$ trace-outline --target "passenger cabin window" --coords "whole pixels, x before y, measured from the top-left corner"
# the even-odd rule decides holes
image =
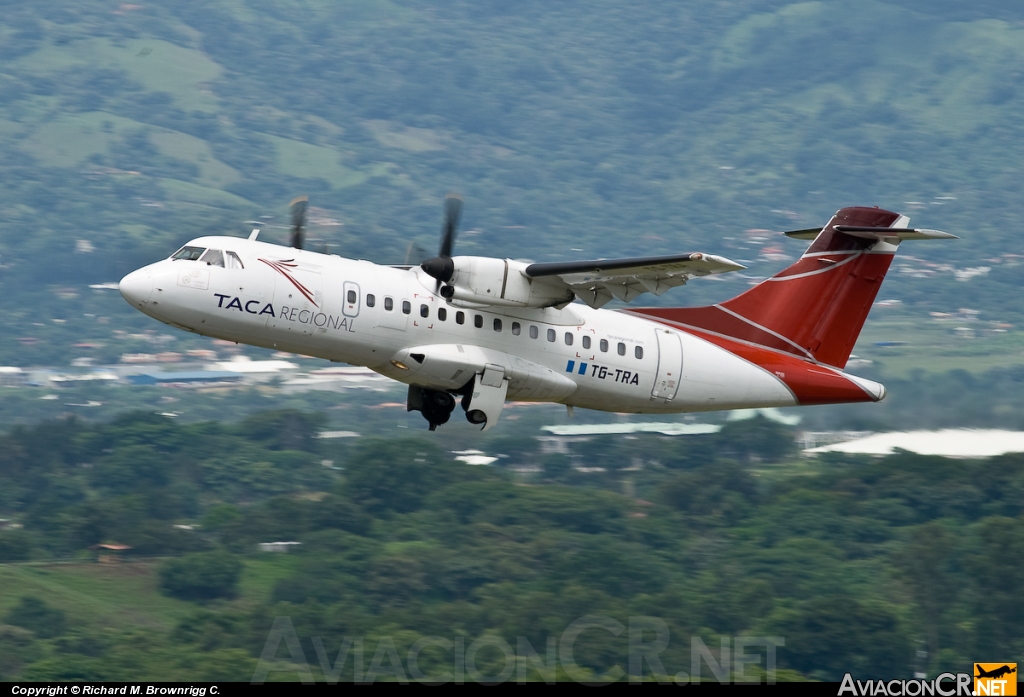
[[[446,308],[441,307],[443,308],[439,308],[437,313],[439,321],[446,321],[447,317],[447,312]]]
[[[420,309],[420,316],[424,318],[429,317],[429,306],[426,304],[421,304]]]
[[[496,317],[493,321],[493,328],[495,332],[502,332],[502,320]]]
[[[244,265],[238,255],[233,252],[229,251],[226,252],[225,265],[227,269],[244,269]]]
[[[365,300],[367,307],[371,308],[375,306],[375,294],[367,294]]]
[[[591,347],[591,337],[589,336],[583,336],[582,341],[582,345],[584,349],[590,349]]]
[[[402,300],[402,312],[407,315],[411,313],[411,303],[406,300]]]
[[[556,332],[553,328],[549,328],[546,333],[548,342],[556,342]]]
[[[224,267],[224,258],[221,250],[210,249],[201,257],[200,261],[212,266]]]
[[[478,314],[474,316],[474,326],[477,328],[483,328],[483,316]]]
[[[531,325],[529,329],[529,335],[531,339],[537,339],[539,336],[539,328],[535,325]]]
[[[644,352],[643,351],[643,347],[638,345],[639,346],[636,346],[634,351],[636,359],[642,359],[643,357]]]
[[[602,352],[608,352],[609,348],[609,343],[606,339],[601,339],[599,345],[601,353]]]
[[[516,336],[520,335],[521,331],[521,325],[517,322],[513,322],[511,326],[511,333]]]
[[[564,336],[565,344],[569,346],[573,345],[574,339],[574,335],[570,332],[566,332]]]
[[[384,309],[389,312],[393,311],[394,305],[392,297],[385,297],[384,302]]]
[[[200,247],[188,246],[184,246],[172,255],[170,259],[177,260],[198,260],[207,249]]]
[[[618,355],[623,356],[625,355],[626,351],[626,347],[624,343],[620,341],[617,345],[617,351]]]
[[[457,311],[456,316],[456,323],[460,325],[465,324],[465,313],[461,311]]]

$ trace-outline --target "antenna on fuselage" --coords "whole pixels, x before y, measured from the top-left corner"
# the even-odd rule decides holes
[[[258,228],[253,228],[248,238],[251,241],[255,241],[260,233],[260,229]]]

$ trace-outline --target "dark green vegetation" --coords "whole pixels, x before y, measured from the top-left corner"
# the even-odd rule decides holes
[[[566,4],[396,1],[232,0],[201,6],[179,0],[117,9],[97,0],[59,6],[11,0],[0,17],[0,308],[0,364],[66,363],[74,355],[117,355],[105,316],[119,328],[155,326],[109,292],[95,299],[85,284],[111,281],[202,233],[247,231],[243,221],[267,215],[265,237],[283,239],[285,204],[300,191],[343,227],[312,222],[310,234],[336,252],[381,261],[400,259],[411,237],[429,249],[435,245],[443,192],[458,188],[468,200],[459,251],[544,259],[705,249],[748,261],[755,276],[780,268],[758,256],[761,246],[741,233],[750,228],[788,229],[820,223],[843,204],[876,204],[909,212],[921,224],[965,235],[964,243],[915,245],[910,254],[958,268],[988,266],[992,272],[961,284],[946,270],[923,279],[895,273],[882,295],[904,299],[912,320],[965,306],[982,310],[981,320],[1021,320],[1020,309],[1004,302],[1017,289],[1020,246],[1015,210],[1020,191],[1023,32],[1019,3],[1009,0],[965,3],[912,0],[790,3],[778,0],[646,3],[641,9],[607,1]],[[672,292],[664,301],[683,305],[721,299],[746,287],[738,275]],[[774,243],[793,256],[802,243],[780,240]],[[182,334],[174,343],[179,350],[202,341]],[[18,338],[38,339],[27,352]]]
[[[417,439],[364,439],[344,452],[333,442],[311,438],[321,419],[293,412],[270,412],[236,425],[190,424],[136,414],[99,427],[72,421],[15,430],[0,439],[0,475],[5,483],[0,514],[25,526],[0,533],[0,678],[249,679],[276,617],[289,616],[316,677],[322,677],[318,651],[328,657],[328,673],[346,637],[364,640],[364,669],[388,636],[405,667],[408,650],[421,637],[516,642],[522,636],[544,657],[545,645],[583,615],[603,615],[628,626],[631,617],[657,617],[669,626],[672,641],[660,656],[669,674],[690,670],[690,636],[698,636],[717,653],[720,636],[784,636],[779,663],[789,677],[908,676],[918,647],[929,649],[928,670],[962,669],[978,656],[1020,656],[1024,649],[1019,561],[1024,551],[1024,456],[1011,456],[976,462],[899,455],[880,460],[795,461],[788,429],[759,419],[729,424],[715,437],[613,439],[582,445],[586,462],[608,470],[584,475],[554,455],[535,456],[543,471],[524,481],[502,467],[471,467],[450,461],[433,443]],[[628,666],[628,636],[591,628],[579,635],[573,651],[580,668],[593,676],[621,676]],[[120,565],[90,564],[96,543],[130,544]],[[451,653],[424,649],[417,665],[429,676],[451,668]],[[476,667],[485,675],[500,674],[502,655],[487,649],[479,652]],[[257,542],[301,541],[288,556],[257,553]],[[275,668],[288,669],[286,642],[281,643]],[[528,464],[523,444],[507,464]],[[351,655],[339,675],[352,678]],[[40,563],[72,557],[77,564]]]
[[[795,256],[801,242],[756,240],[743,230],[807,228],[845,204],[878,204],[966,237],[960,243],[908,245],[880,295],[904,302],[856,348],[891,389],[884,404],[802,412],[821,427],[1021,424],[1020,333],[984,336],[993,319],[1019,324],[1020,234],[1024,33],[1016,0],[841,2],[584,3],[237,0],[116,5],[98,0],[52,4],[13,0],[0,14],[0,365],[65,365],[75,356],[114,362],[122,353],[209,348],[209,341],[155,325],[108,290],[86,289],[165,255],[196,234],[248,232],[246,220],[263,217],[264,238],[281,240],[286,202],[300,191],[312,196],[312,246],[383,262],[400,259],[409,238],[434,247],[444,192],[457,188],[468,200],[458,251],[548,260],[702,249],[749,262],[750,273],[673,291],[662,302],[693,304],[723,299],[783,264],[759,256],[766,244]],[[389,437],[357,448],[310,438],[324,421],[292,412],[242,418],[262,406],[296,406],[299,398],[255,392],[209,398],[81,387],[44,402],[36,389],[3,390],[2,431],[21,418],[30,424],[0,439],[0,515],[25,527],[1,530],[0,677],[37,678],[249,678],[275,616],[289,615],[313,664],[319,636],[332,660],[345,637],[365,637],[369,662],[381,636],[391,636],[403,657],[419,636],[527,638],[537,651],[584,613],[664,618],[675,639],[663,657],[668,671],[690,670],[688,637],[770,632],[787,637],[780,664],[808,676],[905,674],[919,641],[928,647],[931,673],[983,657],[1021,657],[1022,463],[1016,456],[974,464],[900,455],[881,461],[792,462],[783,439],[762,424],[730,425],[722,439],[593,441],[583,455],[608,472],[581,475],[564,455],[537,455],[530,439],[543,417],[524,410],[521,433],[504,424],[475,445],[545,469],[526,487],[496,469],[454,465],[428,441],[395,439],[384,411],[373,417],[339,398],[328,422]],[[590,630],[575,645],[579,664],[596,674],[627,668],[624,638]],[[126,543],[135,562],[109,566],[91,563],[95,543]],[[257,555],[256,542],[301,540],[300,552],[282,556]],[[113,412],[132,407],[185,412],[179,422]],[[979,309],[978,319],[933,323],[926,313]],[[82,409],[105,422],[37,421]],[[961,283],[953,272],[984,265],[991,271]],[[303,398],[307,409],[327,409],[334,394]],[[420,668],[442,670],[441,657],[426,650]],[[977,339],[951,337],[960,324],[977,328]],[[870,342],[895,340],[907,346],[875,349]]]

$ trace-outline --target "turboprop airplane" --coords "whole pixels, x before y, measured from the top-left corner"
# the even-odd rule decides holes
[[[693,278],[744,269],[734,261],[707,253],[572,262],[528,263],[507,259],[452,255],[462,200],[450,195],[447,200],[439,255],[418,265],[386,266],[302,249],[306,200],[293,201],[291,247],[258,241],[258,229],[247,238],[215,236],[195,238],[165,259],[130,273],[119,284],[121,294],[134,307],[154,318],[188,332],[366,367],[409,385],[407,409],[421,412],[432,430],[448,421],[459,399],[468,421],[487,430],[498,421],[506,399],[561,403],[568,407],[632,413],[670,413],[854,402],[877,402],[886,395],[883,385],[842,371],[900,242],[955,237],[945,232],[907,227],[910,218],[875,207],[850,207],[839,210],[824,227],[785,233],[793,238],[813,240],[804,254],[791,266],[732,299],[707,307],[641,307],[612,310],[601,308],[613,298],[629,304],[647,291],[658,295]]]

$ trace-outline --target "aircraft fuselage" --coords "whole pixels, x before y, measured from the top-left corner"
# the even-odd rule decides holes
[[[791,406],[801,403],[781,376],[702,337],[625,312],[591,308],[580,303],[544,308],[457,307],[435,293],[435,281],[418,268],[397,268],[233,237],[208,237],[194,240],[188,245],[237,255],[235,269],[187,259],[166,259],[133,272],[121,282],[122,294],[139,310],[167,324],[202,335],[367,367],[395,380],[434,389],[455,389],[472,377],[476,365],[502,365],[509,380],[507,397],[516,401],[550,401],[597,410],[640,413],[664,413],[772,406]],[[439,354],[466,354],[462,375],[458,359],[449,374],[436,359],[420,365],[410,355],[429,355],[433,346]],[[880,398],[880,393],[864,392],[864,401]]]

